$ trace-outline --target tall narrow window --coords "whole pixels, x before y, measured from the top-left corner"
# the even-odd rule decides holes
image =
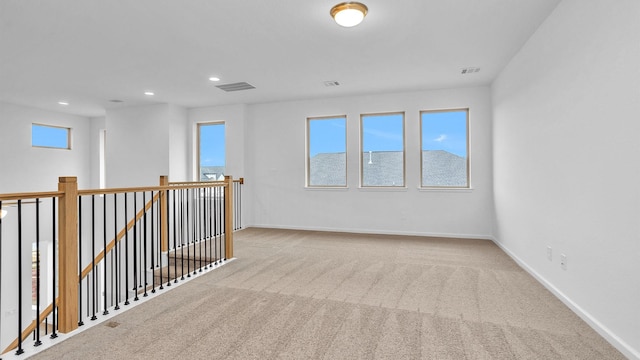
[[[456,109],[454,110],[421,111],[421,157],[422,161],[421,182],[421,187],[469,188],[468,125],[468,109]]]
[[[62,149],[71,149],[71,138],[70,133],[71,129],[69,128],[37,124],[32,124],[32,147],[42,147]]]
[[[214,123],[204,123],[198,124],[198,174],[200,181],[219,181],[224,180],[226,152],[225,151],[225,126],[224,122],[216,122]]]
[[[405,173],[404,138],[404,112],[398,113],[372,114],[361,115],[361,144],[362,148],[361,169],[361,187],[403,187],[405,183],[404,177]]]
[[[307,118],[307,186],[312,187],[316,186],[321,187],[346,187],[346,116],[340,116],[338,117]]]

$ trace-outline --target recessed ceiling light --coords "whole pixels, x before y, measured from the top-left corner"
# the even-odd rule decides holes
[[[155,95],[154,92],[148,91],[147,90],[144,94],[148,96],[152,96]]]
[[[65,106],[69,105],[69,103],[65,101],[59,101],[58,104],[61,105]]]
[[[216,77],[210,77],[209,80],[215,82],[220,81],[220,78]]]

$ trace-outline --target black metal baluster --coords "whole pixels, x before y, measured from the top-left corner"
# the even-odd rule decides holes
[[[219,194],[218,201],[218,220],[219,240],[218,238],[219,246],[219,263],[222,264],[224,256],[222,250],[222,245],[224,228],[223,209],[224,186],[220,186],[218,189]]]
[[[96,306],[97,308],[97,275],[95,257],[95,197],[95,193],[92,197],[92,250],[91,254],[92,260],[92,315],[91,319],[92,321],[97,319],[96,313],[97,313]]]
[[[53,197],[52,208],[52,270],[52,280],[53,278],[52,284],[56,284],[56,269],[57,259],[56,248],[57,250],[56,241],[56,205],[56,199],[57,198]],[[56,291],[57,287],[53,285],[52,298],[52,333],[50,337],[53,339],[58,337],[57,331],[57,312],[56,299],[57,295]]]
[[[176,191],[175,189],[172,191],[173,195],[172,207],[173,209],[173,242],[174,264],[174,283],[178,281],[177,278],[177,250],[178,252],[177,245],[177,233],[176,204]],[[170,276],[168,276],[168,281],[167,286],[171,286]],[[167,272],[170,273],[170,271]]]
[[[103,315],[108,315],[109,313],[107,309],[108,304],[107,296],[108,298],[107,291],[107,283],[108,285],[107,276],[108,271],[107,266],[107,219],[106,221],[107,207],[106,209],[107,197],[104,193],[102,197],[103,199],[103,289],[104,287],[103,296],[103,300],[104,304],[103,306],[104,312],[103,310]]]
[[[18,208],[18,275],[18,333],[18,346],[17,350],[15,354],[18,355],[24,353],[24,349],[22,347],[22,200],[18,200],[17,204]]]
[[[209,238],[207,215],[209,194],[210,187],[206,187],[202,189],[204,193],[203,202],[203,212],[204,234],[204,242],[205,264],[205,269],[209,268],[210,262],[211,257],[208,257],[207,248],[208,248],[207,243],[210,241]]]
[[[209,190],[208,203],[207,201],[208,209],[208,223],[209,253],[209,257],[210,267],[213,268],[213,263],[215,259],[213,255],[214,244],[214,240],[213,215],[213,210],[212,206],[213,192],[214,188],[210,186]]]
[[[163,235],[167,237],[165,239],[167,246],[167,256],[168,258],[169,244],[169,190],[165,190],[163,195],[165,196],[166,208],[165,210],[166,218],[162,218],[160,208],[161,202],[158,203],[158,215],[160,218],[158,222],[158,232],[161,233],[162,231],[162,221],[167,221],[166,227],[167,231],[159,236],[160,242],[158,249],[158,257],[160,277],[160,290],[164,289],[163,285],[164,285],[163,271],[162,260],[162,239]],[[168,261],[167,262],[167,272],[169,268]]]
[[[193,276],[197,275],[197,267],[198,269],[197,262],[198,264],[196,245],[199,246],[199,227],[200,223],[199,204],[199,194],[200,188],[194,188],[193,195],[194,199],[193,200],[193,234],[193,270],[194,268]]]
[[[78,317],[78,326],[83,326],[82,307],[82,197],[78,196],[78,249],[78,272],[80,279],[78,286],[79,286],[78,293],[79,298],[78,299]]]
[[[129,244],[128,213],[128,208],[127,210],[128,205],[127,198],[128,198],[127,193],[124,193],[124,208],[125,230],[125,288],[125,301],[124,305],[130,305],[129,298],[129,272],[128,274],[129,266]]]
[[[133,232],[134,236],[133,253],[133,270],[134,286],[133,288],[135,292],[134,302],[139,300],[138,293],[138,283],[137,262],[138,258],[137,257],[137,243],[138,234],[137,229],[138,225],[137,216],[137,196],[136,192],[133,192],[134,206],[134,223]]]
[[[198,193],[200,194],[200,200],[198,204],[201,210],[201,219],[199,228],[200,230],[200,235],[199,258],[199,266],[200,264],[199,272],[203,271],[202,263],[203,259],[202,254],[202,250],[203,244],[206,250],[206,239],[203,232],[203,226],[206,225],[206,217],[205,219],[206,214],[204,210],[205,208],[205,189],[204,187],[199,189]]]
[[[119,282],[120,278],[120,261],[118,252],[120,244],[118,237],[117,218],[117,193],[114,193],[113,201],[114,205],[114,245],[113,252],[114,250],[115,261],[116,265],[113,270],[115,273],[115,294],[116,304],[113,310],[120,310],[119,302],[120,304],[120,292],[119,294],[120,284]],[[125,224],[126,227],[126,221]]]
[[[147,256],[148,258],[147,249],[147,221],[146,200],[146,191],[142,191],[143,215],[143,230],[142,241],[143,247],[142,254],[143,264],[144,292],[143,297],[148,297],[147,288],[148,284],[147,275],[148,270],[147,263]]]
[[[191,277],[190,268],[190,245],[191,241],[189,241],[189,234],[191,234],[190,227],[192,228],[192,224],[190,222],[190,214],[189,210],[190,206],[190,196],[189,192],[190,188],[186,190],[187,196],[186,208],[187,226],[187,277]]]
[[[154,271],[155,267],[155,261],[154,238],[154,213],[155,215],[154,208],[154,193],[155,192],[151,191],[151,223],[150,227],[151,233],[151,239],[150,243],[151,247],[151,270]],[[155,274],[156,273],[152,272],[152,293],[156,293],[155,286]]]
[[[217,205],[218,187],[214,187],[213,189],[214,193],[213,204],[213,216],[214,230],[213,234],[214,240],[214,252],[215,260],[214,265],[217,265],[219,257],[218,256],[218,230],[217,215],[218,217]]]
[[[181,280],[185,280],[184,273],[184,245],[187,233],[185,227],[184,205],[186,201],[186,189],[182,189],[180,208],[181,226]]]
[[[237,191],[238,197],[238,203],[236,207],[237,211],[238,226],[237,228],[238,230],[242,229],[242,181],[238,183]]]
[[[36,337],[35,341],[34,346],[40,346],[42,343],[40,339],[40,219],[40,212],[39,199],[37,198],[35,199],[36,211],[36,327],[35,331]]]

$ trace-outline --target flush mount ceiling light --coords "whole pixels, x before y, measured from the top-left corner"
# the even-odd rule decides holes
[[[69,104],[68,102],[64,101],[59,101],[58,104],[64,106],[68,106]]]
[[[368,11],[367,6],[361,3],[357,2],[345,2],[338,4],[331,8],[330,13],[331,15],[338,24],[344,27],[352,27],[357,25],[362,22]]]
[[[209,80],[213,82],[221,81],[220,80],[220,78],[213,76],[214,77],[210,77]]]
[[[146,91],[144,94],[148,96],[153,96],[155,95],[154,92],[150,91]]]

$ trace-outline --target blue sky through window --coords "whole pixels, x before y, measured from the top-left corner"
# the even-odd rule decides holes
[[[362,116],[362,149],[364,152],[373,151],[404,151],[404,143],[403,136],[404,132],[403,113],[395,113],[393,114],[367,115]]]
[[[320,153],[342,153],[346,152],[346,117],[338,117],[334,118],[309,119],[309,156],[312,157]]]
[[[67,149],[70,147],[69,138],[70,129],[66,128],[49,126],[36,124],[32,124],[32,146],[41,147],[49,147],[54,148]]]
[[[424,112],[421,114],[422,128],[422,150],[444,150],[465,158],[467,157],[467,110],[455,110],[453,111],[446,111]]]
[[[200,130],[200,166],[225,166],[225,123],[217,123],[215,124],[201,124],[199,128]]]

